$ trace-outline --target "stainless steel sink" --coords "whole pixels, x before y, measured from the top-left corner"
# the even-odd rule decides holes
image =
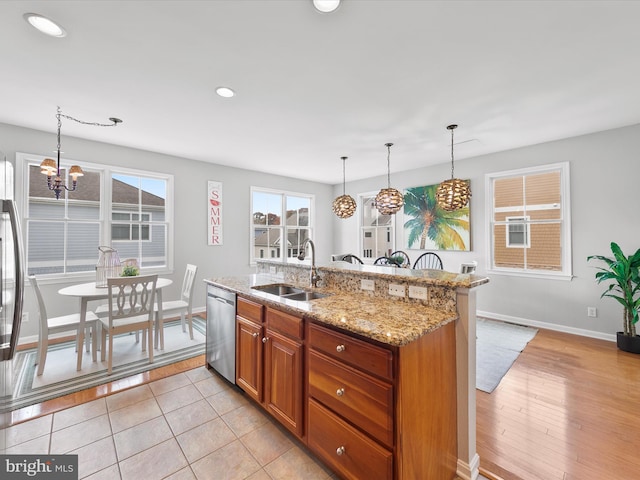
[[[290,285],[284,284],[269,284],[267,285],[255,286],[251,288],[274,295],[281,296],[291,294],[297,294],[306,292],[302,289]]]
[[[329,296],[329,294],[324,294],[316,292],[308,291],[303,291],[303,292],[284,295],[282,297],[290,300],[303,301],[308,301],[316,299],[323,298]]]
[[[268,284],[266,285],[262,285],[251,287],[253,289],[285,299],[297,301],[308,301],[325,297],[331,295],[312,291],[308,291],[304,289],[285,284]]]

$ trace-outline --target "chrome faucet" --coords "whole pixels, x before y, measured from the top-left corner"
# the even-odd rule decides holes
[[[300,248],[299,254],[297,258],[301,261],[305,259],[306,253],[306,246],[308,243],[311,247],[312,257],[311,261],[310,282],[310,286],[315,288],[319,279],[316,268],[315,263],[315,246],[313,242],[310,238],[306,238]]]

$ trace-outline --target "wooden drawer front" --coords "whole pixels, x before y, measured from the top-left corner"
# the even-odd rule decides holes
[[[240,297],[237,297],[237,315],[249,320],[259,323],[263,323],[263,306],[259,304]]]
[[[329,358],[314,351],[309,351],[309,395],[325,405],[388,446],[393,446],[393,385],[360,372],[348,366],[342,365]]]
[[[328,355],[357,367],[370,373],[376,375],[389,379],[393,379],[393,355],[391,351],[365,342],[334,331],[315,324],[310,324],[309,329],[309,346]]]
[[[343,477],[352,480],[377,479],[384,480],[393,478],[393,457],[392,452],[382,447],[314,401],[309,399],[309,439],[308,446],[313,451]]]
[[[267,329],[277,331],[292,338],[299,339],[303,339],[303,322],[301,318],[273,309],[267,308]]]

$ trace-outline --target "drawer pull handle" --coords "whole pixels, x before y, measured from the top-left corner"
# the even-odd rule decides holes
[[[341,344],[342,345],[337,345],[336,350],[339,354],[340,353],[345,351],[345,346]]]
[[[258,337],[258,333],[253,332],[255,333],[252,334],[253,338],[254,338]]]
[[[337,388],[336,395],[340,397],[343,396],[345,391],[344,388],[339,388],[338,390]]]
[[[267,343],[268,339],[267,337],[263,337],[262,339],[262,343],[265,344]]]
[[[338,456],[342,456],[345,452],[345,447],[343,446],[339,446],[341,447],[337,448],[336,453]]]

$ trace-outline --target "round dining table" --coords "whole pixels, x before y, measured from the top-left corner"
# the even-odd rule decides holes
[[[108,287],[96,287],[96,281],[73,285],[60,289],[58,293],[65,296],[76,297],[80,298],[80,318],[78,330],[78,345],[82,346],[84,342],[85,326],[88,301],[103,300],[108,298]],[[158,307],[158,315],[162,316],[162,288],[169,286],[174,282],[171,279],[158,277],[156,285],[156,303]],[[78,347],[77,360],[77,370],[80,371],[82,366],[83,349]],[[93,347],[92,356],[92,361],[97,361],[96,349]]]

